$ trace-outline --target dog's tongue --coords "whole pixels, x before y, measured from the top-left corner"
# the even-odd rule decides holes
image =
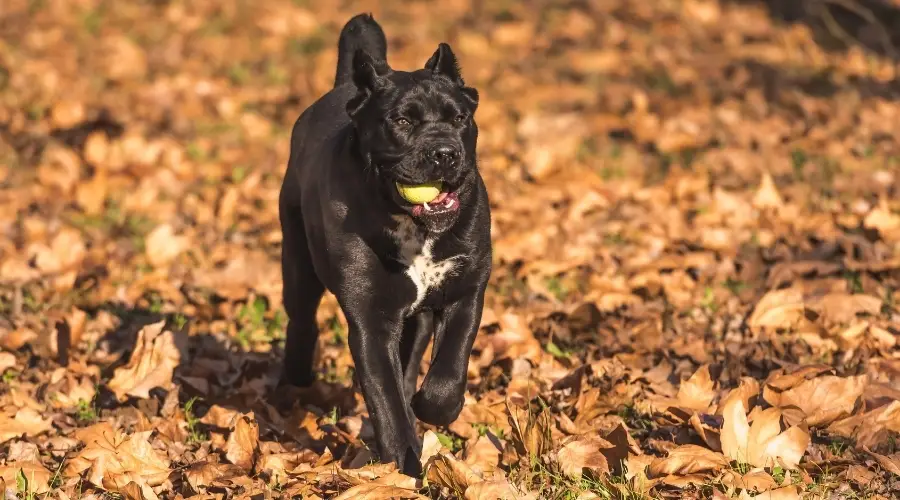
[[[441,203],[447,197],[449,193],[445,192],[441,192],[435,199],[428,203],[436,204],[437,203]]]

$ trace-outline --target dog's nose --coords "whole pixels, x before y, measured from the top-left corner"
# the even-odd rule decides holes
[[[430,149],[429,156],[432,161],[438,164],[450,166],[454,165],[458,162],[460,155],[459,151],[455,146],[443,144]]]

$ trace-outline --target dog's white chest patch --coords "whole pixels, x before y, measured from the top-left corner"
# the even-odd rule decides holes
[[[412,281],[416,288],[416,299],[410,308],[415,309],[425,297],[427,292],[440,287],[449,274],[456,266],[458,255],[444,260],[435,260],[432,253],[434,240],[428,238],[418,229],[413,221],[407,216],[395,216],[399,227],[391,232],[399,247],[399,259],[402,264],[407,266],[406,273]]]

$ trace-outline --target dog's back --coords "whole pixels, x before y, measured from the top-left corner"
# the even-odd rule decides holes
[[[386,61],[387,55],[387,44],[385,35],[381,27],[374,19],[371,14],[359,14],[350,19],[342,29],[339,40],[337,68],[334,87],[338,87],[352,81],[353,63],[354,53],[360,49],[365,50],[374,60]]]

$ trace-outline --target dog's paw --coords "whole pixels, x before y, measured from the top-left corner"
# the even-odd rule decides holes
[[[418,419],[428,424],[438,426],[445,426],[455,421],[462,409],[465,398],[447,394],[442,391],[428,390],[424,387],[420,391],[415,394],[412,399],[412,405],[414,413]]]

